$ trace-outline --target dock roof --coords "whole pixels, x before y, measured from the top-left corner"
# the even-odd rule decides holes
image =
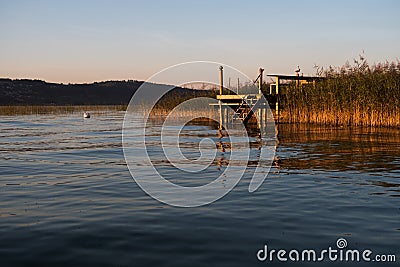
[[[323,77],[311,76],[302,76],[292,75],[274,74],[269,74],[266,76],[273,77],[278,77],[279,79],[286,80],[300,80],[311,81],[323,79]]]

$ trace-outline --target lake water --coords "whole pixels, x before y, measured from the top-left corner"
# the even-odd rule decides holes
[[[247,191],[252,172],[247,173],[233,190],[223,198],[211,204],[195,208],[179,208],[160,203],[144,193],[131,177],[125,162],[121,141],[121,130],[124,112],[92,114],[92,119],[83,119],[82,114],[56,115],[0,116],[0,266],[261,266],[288,265],[277,260],[261,262],[257,258],[256,253],[267,244],[269,249],[311,249],[320,250],[336,246],[337,238],[346,238],[349,249],[369,249],[376,254],[395,254],[398,266],[400,259],[400,130],[396,129],[334,128],[301,127],[280,125],[276,159],[267,178],[254,194]],[[178,183],[197,185],[211,182],[220,171],[221,161],[217,161],[203,174],[186,181],[155,152],[151,155],[160,168]],[[215,129],[202,125],[190,125],[184,132],[187,145],[186,155],[195,157],[196,151],[189,148],[199,140],[198,136],[215,136]],[[360,266],[362,262],[335,262],[334,265]],[[316,266],[312,261],[296,264]],[[331,265],[331,261],[326,260],[318,264]],[[389,262],[381,266],[391,266]]]

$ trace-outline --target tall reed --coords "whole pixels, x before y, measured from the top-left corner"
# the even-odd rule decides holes
[[[323,78],[315,83],[296,86],[295,83],[289,85],[283,98],[283,107],[281,121],[293,123],[311,123],[331,125],[342,125],[389,126],[400,127],[400,62],[389,62],[381,63],[370,66],[361,54],[359,59],[355,60],[353,66],[347,63],[343,66],[338,68],[331,67],[322,73]]]

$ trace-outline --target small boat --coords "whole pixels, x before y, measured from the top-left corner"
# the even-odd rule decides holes
[[[90,113],[88,112],[84,112],[83,117],[86,118],[90,118]]]

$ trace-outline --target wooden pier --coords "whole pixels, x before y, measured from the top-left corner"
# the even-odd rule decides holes
[[[255,82],[258,82],[258,92],[243,94],[239,94],[239,85],[238,88],[237,94],[223,94],[224,89],[223,80],[223,67],[220,66],[220,93],[217,97],[219,110],[219,128],[222,129],[225,124],[240,120],[246,125],[248,125],[250,121],[256,118],[258,126],[261,129],[265,127],[268,119],[268,108],[269,110],[268,102],[265,98],[261,90],[262,86],[263,74],[264,69],[260,68],[259,71],[259,75]]]
[[[263,79],[263,75],[264,69],[260,68],[258,78],[253,82],[258,85],[258,93],[256,89],[253,93],[244,94],[239,92],[239,81],[238,84],[237,92],[230,94],[224,94],[223,66],[220,66],[220,84],[219,93],[216,97],[218,104],[212,104],[218,106],[219,110],[219,127],[221,130],[224,124],[233,122],[236,120],[241,120],[246,126],[251,122],[257,121],[257,123],[260,129],[265,128],[268,121],[275,118],[275,122],[279,123],[280,112],[281,108],[281,98],[284,93],[282,81],[295,81],[297,86],[306,83],[314,83],[321,78],[317,77],[299,75],[300,69],[296,70],[296,75],[290,75],[270,74],[266,76],[275,77],[275,83],[270,85],[269,91],[262,93]]]

